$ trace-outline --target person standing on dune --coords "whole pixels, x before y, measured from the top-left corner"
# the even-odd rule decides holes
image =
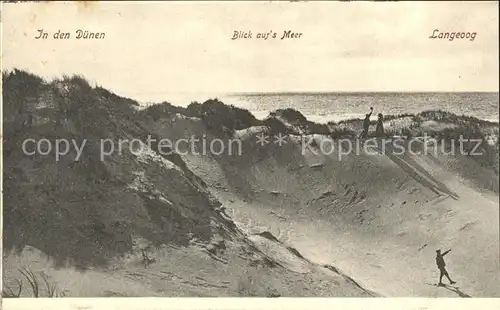
[[[443,276],[446,276],[451,284],[455,284],[456,282],[452,280],[451,279],[445,267],[446,265],[444,260],[444,256],[449,253],[451,249],[442,253],[441,254],[441,250],[436,250],[436,263],[438,268],[440,272],[440,274],[438,286],[443,286],[442,280]]]
[[[368,134],[369,127],[370,123],[370,118],[373,112],[373,107],[370,107],[370,113],[366,114],[363,123],[363,130],[359,136],[359,139],[366,137]]]
[[[376,132],[375,132],[377,137],[383,137],[385,133],[384,131],[383,122],[383,115],[384,114],[380,113],[378,114],[378,118],[376,126]]]

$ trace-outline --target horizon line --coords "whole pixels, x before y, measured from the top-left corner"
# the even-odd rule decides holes
[[[430,91],[424,90],[420,91],[414,90],[409,91],[403,90],[397,90],[365,91],[358,91],[337,90],[333,91],[264,91],[260,92],[256,91],[244,92],[226,92],[227,95],[250,95],[273,94],[345,94],[374,93],[372,94],[383,93],[393,94],[400,93],[437,93],[494,93],[498,94],[500,90],[475,90],[453,91],[442,90],[440,91]]]
[[[343,95],[354,94],[495,94],[499,95],[500,91],[488,91],[484,90],[466,91],[268,91],[230,92],[216,91],[210,92],[206,91],[200,92],[177,92],[163,91],[141,92],[128,92],[128,95],[124,95],[123,92],[116,90],[112,90],[114,92],[121,93],[125,96],[129,96],[129,98],[143,103],[154,103],[158,101],[152,99],[146,100],[136,98],[143,94],[153,94],[157,95],[162,94],[166,96],[174,96],[178,95],[187,96],[206,96],[210,99],[222,99],[223,97],[246,96],[273,95],[316,95],[320,94],[329,95],[339,94]],[[111,90],[110,87],[105,89]]]

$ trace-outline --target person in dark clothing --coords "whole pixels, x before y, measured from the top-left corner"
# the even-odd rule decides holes
[[[369,127],[370,123],[370,118],[373,112],[373,107],[370,107],[370,113],[366,114],[363,123],[363,130],[359,136],[359,139],[366,137],[368,134]]]
[[[443,285],[442,280],[443,276],[446,276],[450,283],[451,284],[455,284],[456,282],[452,280],[451,279],[445,267],[446,265],[444,260],[444,256],[450,252],[451,250],[446,251],[443,253],[441,253],[441,250],[436,250],[436,262],[437,266],[440,271],[440,274],[439,281],[438,285],[441,286]]]
[[[383,115],[384,114],[380,113],[378,114],[378,118],[376,126],[376,136],[379,137],[383,137],[384,135],[383,119]]]

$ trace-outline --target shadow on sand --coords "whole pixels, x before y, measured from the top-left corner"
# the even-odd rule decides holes
[[[455,293],[461,297],[464,298],[471,298],[471,296],[463,292],[458,288],[456,287],[445,286],[443,287]]]
[[[438,286],[437,284],[433,284],[425,283],[428,285],[436,287],[441,287],[446,289],[452,292],[457,294],[459,297],[466,298],[471,298],[472,296],[467,294],[462,291],[457,287],[452,286],[445,284],[442,286]]]
[[[407,154],[398,154],[394,152],[394,148],[390,144],[386,144],[383,149],[379,146],[375,148],[379,153],[385,155],[404,171],[410,176],[422,185],[435,193],[435,194],[440,195],[443,193],[447,195],[455,200],[459,200],[459,195],[451,190],[443,183],[434,178],[431,174],[412,158]],[[379,145],[382,142],[378,141]]]

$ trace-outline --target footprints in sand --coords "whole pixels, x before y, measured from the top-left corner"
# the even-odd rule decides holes
[[[452,217],[456,215],[457,213],[457,211],[449,209],[448,211],[447,209],[447,215],[448,217]]]
[[[358,191],[355,186],[356,184],[349,185],[347,184],[343,186],[346,190],[344,194],[345,197],[349,197],[349,195],[351,195],[348,203],[346,206],[357,204],[363,202],[366,198],[366,192],[364,191]]]
[[[477,224],[477,221],[473,221],[475,222],[468,222],[466,223],[459,229],[460,231],[465,230]]]
[[[287,219],[287,218],[271,210],[270,212],[269,210],[269,214],[273,215],[279,219],[283,221],[286,221]]]
[[[367,195],[365,191],[360,191],[356,188],[355,184],[347,184],[339,186],[341,187],[337,190],[327,190],[322,193],[316,198],[310,200],[307,205],[321,204],[317,212],[321,214],[329,213],[342,210],[348,208],[366,201]]]
[[[360,222],[358,223],[363,224],[366,219],[364,215],[368,210],[369,209],[364,209],[356,213],[356,219]]]
[[[407,190],[408,194],[409,194],[411,195],[416,193],[420,191],[419,190],[418,188],[410,188],[409,190],[408,188],[408,192]]]
[[[427,248],[427,244],[422,245],[421,248],[420,246],[418,250],[419,252],[422,251],[426,246]]]
[[[431,214],[419,214],[417,218],[422,221],[423,221],[429,218],[430,216],[431,218]]]

